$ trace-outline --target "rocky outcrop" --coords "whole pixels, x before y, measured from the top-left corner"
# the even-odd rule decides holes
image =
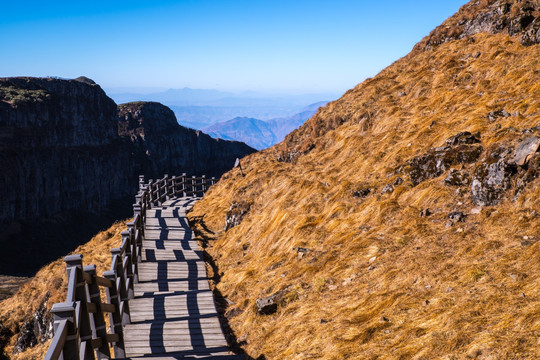
[[[242,203],[234,202],[230,207],[226,214],[225,221],[225,231],[226,231],[234,227],[239,225],[242,221],[245,215],[249,212],[251,205],[246,203]]]
[[[528,0],[521,1],[501,0],[477,1],[473,0],[461,8],[456,14],[434,30],[415,47],[416,50],[429,50],[441,44],[483,32],[491,34],[504,33],[519,37],[522,45],[528,46],[540,43],[540,2]]]
[[[22,325],[15,344],[13,352],[14,354],[22,352],[29,348],[34,346],[39,343],[43,343],[53,337],[53,322],[52,315],[47,310],[47,303],[51,294],[47,292],[41,302],[41,303],[34,313],[31,318],[27,319]]]
[[[514,196],[519,195],[525,186],[540,175],[540,139],[536,136],[530,136],[521,140],[514,149],[513,144],[496,144],[485,152],[480,144],[480,135],[467,132],[462,132],[446,140],[447,146],[431,149],[426,153],[409,160],[409,174],[411,181],[415,186],[426,180],[438,177],[446,173],[443,183],[449,186],[461,187],[470,186],[471,198],[474,204],[482,206],[489,206],[498,204],[512,188]],[[456,165],[461,165],[461,169],[450,168]],[[536,129],[528,129],[524,133],[536,131]]]
[[[161,177],[164,173],[175,174],[183,173],[194,174],[204,174],[217,177],[234,166],[235,159],[256,151],[242,142],[213,139],[202,132],[186,128],[178,124],[177,120],[172,110],[162,104],[153,102],[135,102],[119,105],[118,110],[118,132],[121,137],[129,139],[135,147],[135,158],[140,172],[154,178]]]
[[[462,165],[474,162],[479,158],[483,150],[479,144],[479,134],[472,134],[468,132],[462,132],[446,140],[447,145],[445,146],[431,149],[426,153],[420,156],[414,158],[409,161],[409,174],[412,182],[415,186],[426,180],[437,177],[445,173],[451,166],[460,164]]]
[[[522,140],[513,151],[509,145],[502,145],[497,149],[487,154],[478,165],[475,170],[471,189],[472,199],[475,204],[484,206],[489,205],[494,205],[500,202],[510,189],[514,189],[513,194],[515,196],[519,195],[526,185],[539,176],[540,172],[540,153],[538,153],[540,142],[539,137],[529,137]]]

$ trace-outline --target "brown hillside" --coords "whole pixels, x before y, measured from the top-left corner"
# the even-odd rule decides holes
[[[9,331],[0,332],[0,359],[2,359],[2,342],[7,341],[4,356],[10,357],[22,326],[27,321],[32,322],[32,317],[43,304],[47,311],[42,322],[47,327],[50,320],[48,312],[54,303],[65,301],[67,283],[65,263],[62,259],[58,259],[43,268],[13,296],[0,302],[0,331],[3,327]],[[87,243],[78,247],[73,253],[83,255],[83,261],[84,265],[96,264],[98,275],[109,269],[111,262],[110,249],[119,246],[121,242],[121,231],[126,230],[126,220],[116,223],[106,230],[101,232],[95,236]],[[38,344],[12,356],[12,360],[27,360],[42,359],[48,348],[49,342],[43,336],[38,329],[34,329],[38,336],[37,340]],[[6,340],[2,335],[9,335]]]
[[[540,223],[540,153],[533,149],[524,160],[519,156],[524,140],[540,138],[540,44],[522,45],[522,32],[513,36],[504,31],[497,33],[483,32],[446,41],[424,50],[416,50],[319,111],[312,119],[274,148],[249,156],[243,162],[244,178],[237,169],[230,172],[195,207],[189,218],[210,241],[207,250],[217,265],[216,287],[228,301],[226,315],[239,343],[252,358],[263,354],[267,359],[412,359],[535,359],[540,357]],[[270,315],[258,315],[255,300],[276,294],[277,312]],[[478,17],[490,3],[472,2],[465,7]],[[224,232],[226,216],[242,218],[240,224]],[[532,4],[538,10],[539,2],[507,1],[510,5]]]

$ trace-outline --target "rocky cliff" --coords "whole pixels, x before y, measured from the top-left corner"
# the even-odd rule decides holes
[[[172,112],[164,106],[157,104],[117,106],[98,85],[89,79],[64,80],[49,78],[25,78],[0,78],[0,195],[2,199],[0,210],[0,274],[28,273],[59,255],[67,252],[88,239],[88,235],[96,232],[108,222],[114,219],[113,215],[104,218],[105,210],[124,198],[133,196],[136,190],[138,173],[154,177],[182,172],[217,176],[233,166],[236,157],[241,157],[254,150],[240,143],[214,140],[203,134],[179,126]],[[49,219],[46,226],[42,226],[43,219]],[[114,216],[122,216],[120,211]]]
[[[76,209],[98,212],[113,199],[122,197],[133,192],[133,180],[120,170],[129,167],[129,149],[117,134],[116,105],[99,86],[73,80],[69,81],[53,79],[21,78],[0,79],[0,167],[5,170],[0,174],[0,186],[4,203],[0,208],[0,222],[18,219],[32,220],[42,217],[49,217],[61,211]]]
[[[242,142],[213,139],[206,134],[179,125],[175,116],[171,109],[159,103],[153,102],[136,102],[118,105],[118,132],[120,136],[130,140],[136,152],[135,161],[141,172],[153,178],[161,177],[164,173],[175,174],[205,174],[209,176],[219,176],[233,166],[236,158],[240,158],[255,151]]]

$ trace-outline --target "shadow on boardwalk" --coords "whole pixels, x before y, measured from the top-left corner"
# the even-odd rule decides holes
[[[204,215],[192,218],[189,224],[195,235],[196,239],[202,243],[203,256],[205,261],[212,269],[212,276],[208,279],[213,281],[212,291],[214,296],[221,326],[225,333],[225,337],[230,348],[237,354],[245,354],[245,352],[241,346],[246,345],[245,341],[238,341],[236,335],[230,326],[228,318],[226,316],[226,311],[229,304],[216,285],[221,281],[221,274],[218,266],[215,260],[206,250],[208,246],[209,242],[216,240],[215,233],[208,228],[204,220]],[[266,360],[265,356],[261,354],[256,359],[246,354],[246,358],[248,360]]]

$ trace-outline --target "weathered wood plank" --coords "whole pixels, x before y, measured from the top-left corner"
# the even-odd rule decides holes
[[[190,324],[188,320],[173,320],[171,321],[166,321],[156,322],[155,325],[159,325],[165,331],[170,329],[172,330],[189,329]],[[216,316],[211,318],[202,318],[198,320],[200,325],[202,329],[209,328],[213,328],[220,325],[219,320]],[[126,326],[126,332],[140,330],[148,330],[152,328],[152,324],[148,323],[133,323]]]

